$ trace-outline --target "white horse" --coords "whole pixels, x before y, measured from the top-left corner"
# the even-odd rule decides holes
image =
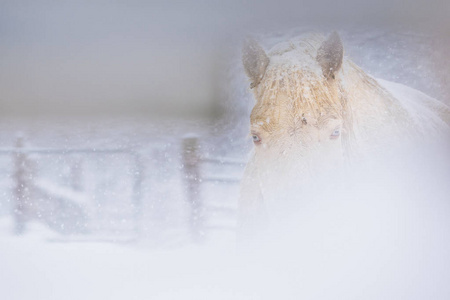
[[[278,44],[268,54],[256,41],[250,39],[245,42],[243,52],[243,66],[250,80],[256,102],[250,117],[250,132],[255,147],[247,165],[241,187],[240,206],[240,222],[242,231],[253,231],[254,227],[262,226],[267,215],[272,216],[275,209],[283,204],[284,192],[291,192],[295,189],[314,186],[320,189],[325,178],[332,180],[346,163],[355,163],[365,158],[384,153],[393,145],[423,137],[449,138],[450,108],[442,103],[414,89],[395,83],[373,78],[344,56],[344,49],[339,34],[333,33],[328,38],[314,34]],[[319,182],[314,180],[321,176]]]

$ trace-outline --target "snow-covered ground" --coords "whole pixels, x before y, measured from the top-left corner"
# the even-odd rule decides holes
[[[157,251],[148,249],[144,246],[124,245],[96,242],[65,243],[58,241],[58,236],[41,224],[32,222],[26,235],[20,237],[12,236],[10,232],[13,226],[12,219],[2,217],[0,227],[0,284],[1,298],[10,300],[23,299],[152,299],[249,299],[245,297],[239,297],[232,286],[232,281],[237,281],[230,273],[231,266],[223,261],[223,257],[231,257],[230,252],[223,249],[216,251],[207,251],[201,248],[190,247],[175,251]]]
[[[0,221],[0,288],[3,299],[238,299],[448,299],[450,295],[450,262],[448,255],[450,248],[450,234],[448,217],[450,213],[449,193],[450,163],[448,156],[449,147],[442,149],[430,141],[431,148],[419,146],[384,164],[370,162],[354,168],[348,183],[340,188],[324,190],[323,194],[303,199],[300,217],[287,227],[268,233],[268,238],[252,244],[242,244],[238,247],[224,239],[200,245],[186,245],[169,249],[158,247],[146,239],[117,243],[109,243],[93,240],[65,240],[62,235],[35,221],[29,223],[23,236],[12,235],[14,224],[10,217],[2,217]]]

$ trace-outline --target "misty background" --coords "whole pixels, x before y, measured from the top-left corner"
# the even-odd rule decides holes
[[[416,61],[429,63],[434,72],[440,74],[436,87],[430,89],[417,83],[414,87],[441,99],[449,96],[448,81],[449,61],[446,56],[450,37],[450,4],[446,1],[231,1],[0,1],[0,115],[5,116],[44,116],[129,115],[191,117],[212,117],[222,114],[225,106],[235,104],[226,101],[223,89],[229,89],[230,61],[238,59],[242,37],[251,34],[256,35],[269,32],[285,32],[294,28],[305,27],[325,32],[333,30],[349,31],[378,30],[426,35],[426,51],[417,51]],[[397,58],[384,57],[388,62]],[[400,56],[402,51],[393,51]]]

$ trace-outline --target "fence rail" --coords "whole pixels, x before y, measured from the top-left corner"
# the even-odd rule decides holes
[[[34,153],[41,154],[58,154],[62,155],[77,154],[77,153],[82,154],[113,154],[118,153],[133,154],[137,154],[137,153],[128,149],[92,149],[88,148],[72,149],[67,149],[61,148],[63,149],[53,148],[23,148],[17,147],[15,148],[0,148],[0,154],[8,154],[21,153],[30,154]]]
[[[201,162],[217,164],[226,165],[235,165],[243,167],[246,163],[242,161],[234,159],[228,158],[222,158],[200,157],[199,159]]]

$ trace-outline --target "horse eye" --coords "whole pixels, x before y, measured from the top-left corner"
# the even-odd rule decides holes
[[[256,134],[252,134],[252,139],[255,144],[259,144],[261,142],[261,138]]]
[[[338,128],[336,128],[333,132],[330,137],[330,139],[337,139],[340,135],[340,129]]]

